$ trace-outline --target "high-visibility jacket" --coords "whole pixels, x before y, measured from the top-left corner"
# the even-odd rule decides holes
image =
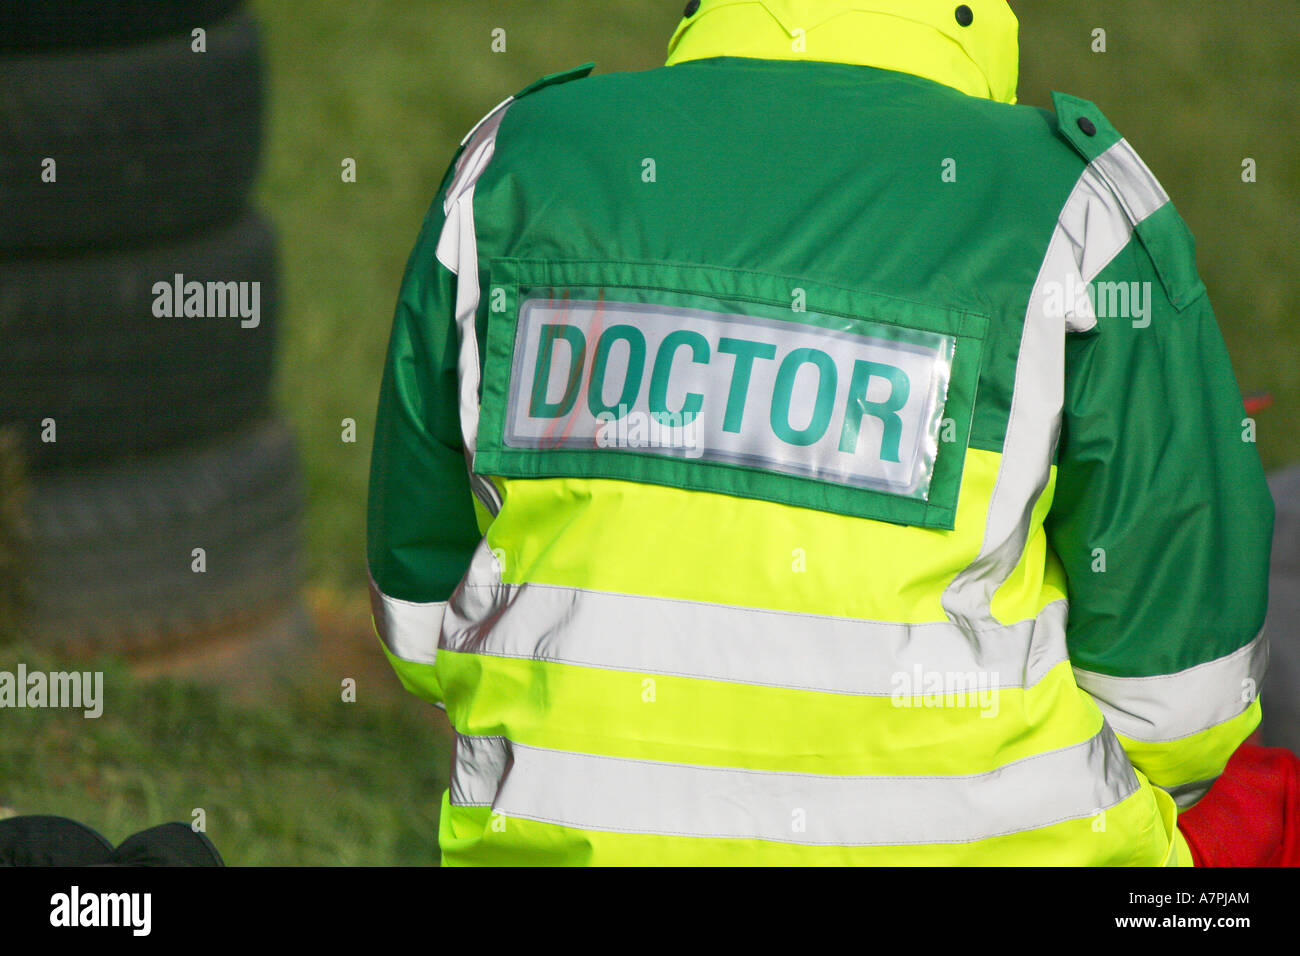
[[[382,387],[372,467],[368,554],[376,631],[405,686],[444,708],[457,736],[438,835],[445,864],[1183,864],[1190,860],[1175,815],[1202,795],[1258,721],[1272,502],[1186,225],[1147,166],[1092,103],[1056,93],[1055,112],[1015,105],[1016,24],[1006,4],[822,0],[690,3],[663,69],[589,76],[590,66],[545,78],[498,106],[466,136],[428,214],[403,279]]]

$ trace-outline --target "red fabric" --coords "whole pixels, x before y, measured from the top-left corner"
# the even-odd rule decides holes
[[[1240,746],[1228,763],[1224,773],[1197,805],[1179,816],[1178,825],[1191,848],[1197,866],[1300,866],[1300,757],[1285,748],[1266,748],[1247,743]]]

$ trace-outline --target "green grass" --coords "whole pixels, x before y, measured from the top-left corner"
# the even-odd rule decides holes
[[[404,865],[437,863],[437,802],[446,783],[447,753],[445,738],[433,731],[429,706],[362,688],[356,703],[343,703],[338,678],[314,668],[260,700],[238,701],[223,689],[169,679],[137,680],[119,663],[107,660],[75,665],[78,670],[104,670],[103,715],[89,720],[78,710],[6,709],[0,743],[0,816],[41,813],[65,816],[90,825],[116,843],[145,828],[166,821],[192,822],[194,808],[204,809],[207,833],[230,865]],[[4,653],[0,668],[12,672],[22,659],[28,672],[67,668],[26,648]]]

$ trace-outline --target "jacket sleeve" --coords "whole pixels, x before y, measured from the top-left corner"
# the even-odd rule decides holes
[[[1094,698],[1136,767],[1186,809],[1203,795],[1260,719],[1259,688],[1267,658],[1262,629],[1265,616],[1273,507],[1240,394],[1205,288],[1196,277],[1194,244],[1171,204],[1150,220],[1095,282],[1096,297],[1119,295],[1125,285],[1146,314],[1100,319],[1093,330],[1067,337],[1066,382],[1056,492],[1046,529],[1067,573],[1070,602],[1068,646],[1078,685]]]
[[[369,484],[367,552],[374,626],[388,658],[406,689],[438,705],[442,695],[433,667],[446,602],[468,566],[472,551],[480,541],[459,419],[457,361],[459,346],[455,320],[456,276],[438,259],[437,250],[445,219],[443,205],[451,173],[450,169],[411,252],[399,292],[379,398]]]

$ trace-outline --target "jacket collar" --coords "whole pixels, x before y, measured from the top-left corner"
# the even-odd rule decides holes
[[[698,8],[682,20],[669,43],[667,64],[721,56],[851,63],[912,74],[935,81],[972,95],[1014,104],[1018,74],[1018,23],[1006,0],[970,0],[964,5],[951,0],[700,0],[687,6]],[[960,24],[957,11],[963,6],[974,15],[968,26]]]

